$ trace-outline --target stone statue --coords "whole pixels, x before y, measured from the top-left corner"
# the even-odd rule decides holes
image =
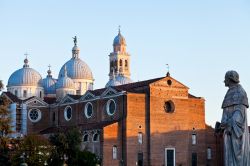
[[[220,127],[223,131],[224,143],[224,166],[250,166],[250,161],[249,132],[247,122],[247,108],[249,108],[247,95],[245,91],[239,83],[239,74],[235,71],[228,71],[225,76],[225,86],[229,87],[222,104],[223,113]]]
[[[77,45],[77,37],[75,37],[77,36],[73,37],[74,44]]]

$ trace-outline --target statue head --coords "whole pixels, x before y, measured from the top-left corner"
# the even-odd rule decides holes
[[[240,82],[239,79],[239,75],[236,71],[230,70],[231,71],[227,71],[225,75],[225,81],[224,79],[225,86],[229,87],[233,85],[238,84]]]

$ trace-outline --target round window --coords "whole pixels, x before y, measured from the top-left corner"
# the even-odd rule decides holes
[[[106,108],[107,114],[111,116],[114,115],[114,114],[116,110],[116,104],[114,100],[112,99],[110,99],[107,103]]]
[[[91,103],[87,103],[85,106],[84,113],[86,117],[87,118],[88,118],[92,117],[93,113],[93,105]]]
[[[29,110],[28,116],[31,122],[38,122],[41,118],[41,111],[38,109],[33,109]]]
[[[64,117],[68,122],[72,117],[72,108],[69,106],[67,106],[64,110]]]
[[[168,113],[173,113],[175,109],[175,107],[174,103],[170,100],[168,101],[166,101],[164,105],[164,110]]]

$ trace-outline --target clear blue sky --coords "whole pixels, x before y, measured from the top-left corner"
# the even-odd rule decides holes
[[[0,77],[6,85],[8,79],[12,72],[22,67],[25,51],[29,53],[30,66],[40,72],[45,78],[48,64],[52,64],[52,75],[56,78],[62,65],[71,58],[71,49],[73,45],[72,37],[78,35],[78,44],[81,49],[80,57],[89,65],[92,70],[95,80],[94,88],[102,88],[108,80],[108,55],[112,50],[113,39],[117,34],[118,25],[121,25],[121,31],[127,42],[127,48],[131,56],[131,63],[132,79],[135,81],[149,79],[163,76],[167,73],[166,64],[170,64],[171,76],[188,86],[191,94],[204,97],[206,101],[206,123],[212,125],[221,118],[222,111],[220,106],[227,89],[223,83],[224,75],[227,70],[233,69],[239,71],[241,83],[250,97],[250,0],[166,0],[159,1],[133,0],[119,1],[109,0],[105,1],[63,0],[58,1],[44,0],[40,1],[0,0]]]

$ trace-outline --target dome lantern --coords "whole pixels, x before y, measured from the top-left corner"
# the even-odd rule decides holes
[[[52,77],[51,72],[52,74],[50,67],[51,69],[51,65],[47,66],[49,67],[49,70],[46,72],[48,73],[47,77]]]
[[[27,53],[23,54],[27,57],[24,59],[24,63],[23,67],[26,68],[28,68],[29,67],[28,62],[29,62],[27,58],[28,53],[27,55]]]
[[[77,59],[79,58],[80,49],[79,48],[77,45],[77,36],[75,36],[74,38],[73,36],[74,46],[72,49],[72,58]]]

